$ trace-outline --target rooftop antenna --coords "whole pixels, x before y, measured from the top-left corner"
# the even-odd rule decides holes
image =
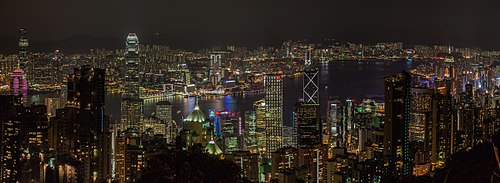
[[[451,54],[451,43],[449,41],[448,53]]]

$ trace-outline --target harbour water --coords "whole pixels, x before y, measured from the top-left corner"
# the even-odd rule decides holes
[[[363,99],[370,95],[383,95],[384,82],[383,78],[401,71],[410,69],[413,63],[404,61],[335,61],[319,65],[320,71],[320,98],[322,117],[326,112],[326,105],[329,96],[338,96],[341,100],[350,97],[358,101]],[[262,93],[253,95],[237,96],[223,96],[215,98],[201,98],[199,101],[200,109],[207,114],[209,109],[222,110],[237,111],[242,114],[246,111],[251,110],[254,102],[265,97]],[[197,100],[193,97],[186,98],[180,96],[176,97],[167,97],[159,99],[146,99],[143,111],[146,117],[150,115],[155,109],[155,103],[161,100],[169,100],[173,105],[173,119],[179,122],[192,111]],[[302,77],[297,78],[285,78],[284,85],[284,120],[286,125],[291,124],[292,117],[293,105],[298,99],[302,98]],[[108,94],[106,98],[106,113],[111,116],[112,120],[118,122],[120,115],[120,94]],[[30,103],[43,104],[44,98],[54,96],[50,94],[39,94],[30,96]]]

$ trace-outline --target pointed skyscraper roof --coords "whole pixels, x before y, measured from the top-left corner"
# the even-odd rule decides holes
[[[205,114],[200,110],[198,100],[196,100],[196,104],[193,110],[184,120],[184,122],[197,122],[204,123],[206,120],[207,119]]]
[[[215,142],[214,140],[210,140],[205,149],[205,150],[208,154],[215,155],[219,155],[223,153],[221,149],[219,147]]]

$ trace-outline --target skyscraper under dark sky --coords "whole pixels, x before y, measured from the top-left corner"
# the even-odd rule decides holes
[[[135,33],[129,33],[126,40],[126,52],[125,74],[125,83],[123,96],[126,98],[138,99],[140,97],[139,82],[139,62],[140,64],[139,55],[139,39]]]
[[[411,76],[408,72],[403,72],[393,76],[385,78],[385,107],[384,146],[384,155],[387,156],[389,163],[389,174],[394,175],[412,175],[412,164],[410,156],[409,132],[410,118],[411,96]]]
[[[139,56],[139,39],[135,33],[129,33],[126,40],[125,58],[126,60],[124,71],[125,81],[124,87],[122,95],[121,110],[121,119],[122,123],[121,127],[123,130],[130,127],[137,128],[141,128],[140,120],[141,121],[143,101],[140,99],[140,95],[139,64],[140,63]]]
[[[305,53],[304,73],[303,78],[303,98],[304,102],[308,103],[312,103],[316,104],[319,103],[319,71],[315,66],[312,59],[312,49],[307,49]]]
[[[20,28],[19,31],[19,39],[18,43],[19,55],[18,54],[19,60],[19,68],[24,70],[27,71],[28,71],[29,63],[28,49],[29,43],[27,37],[27,33],[26,29],[22,28]]]

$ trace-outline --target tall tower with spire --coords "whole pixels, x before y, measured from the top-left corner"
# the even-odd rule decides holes
[[[140,62],[139,57],[139,39],[135,33],[129,33],[126,40],[126,49],[125,47],[126,57],[125,69],[124,73],[125,79],[124,87],[122,95],[121,108],[121,120],[122,122],[121,127],[123,130],[129,128],[139,129],[142,128],[141,119],[142,118],[143,102],[140,98],[139,67]]]
[[[115,175],[117,178],[118,182],[135,182],[140,177],[142,167],[144,163],[144,150],[142,144],[142,135],[143,130],[142,119],[143,101],[140,97],[140,91],[139,68],[140,61],[139,56],[139,39],[135,33],[129,33],[126,39],[125,50],[125,62],[124,73],[125,79],[121,102],[121,126],[117,136],[116,135],[115,152]]]
[[[139,79],[139,66],[140,62],[139,57],[139,39],[135,33],[129,33],[126,40],[126,52],[125,75],[125,85],[124,90],[123,97],[136,99],[140,98]]]

